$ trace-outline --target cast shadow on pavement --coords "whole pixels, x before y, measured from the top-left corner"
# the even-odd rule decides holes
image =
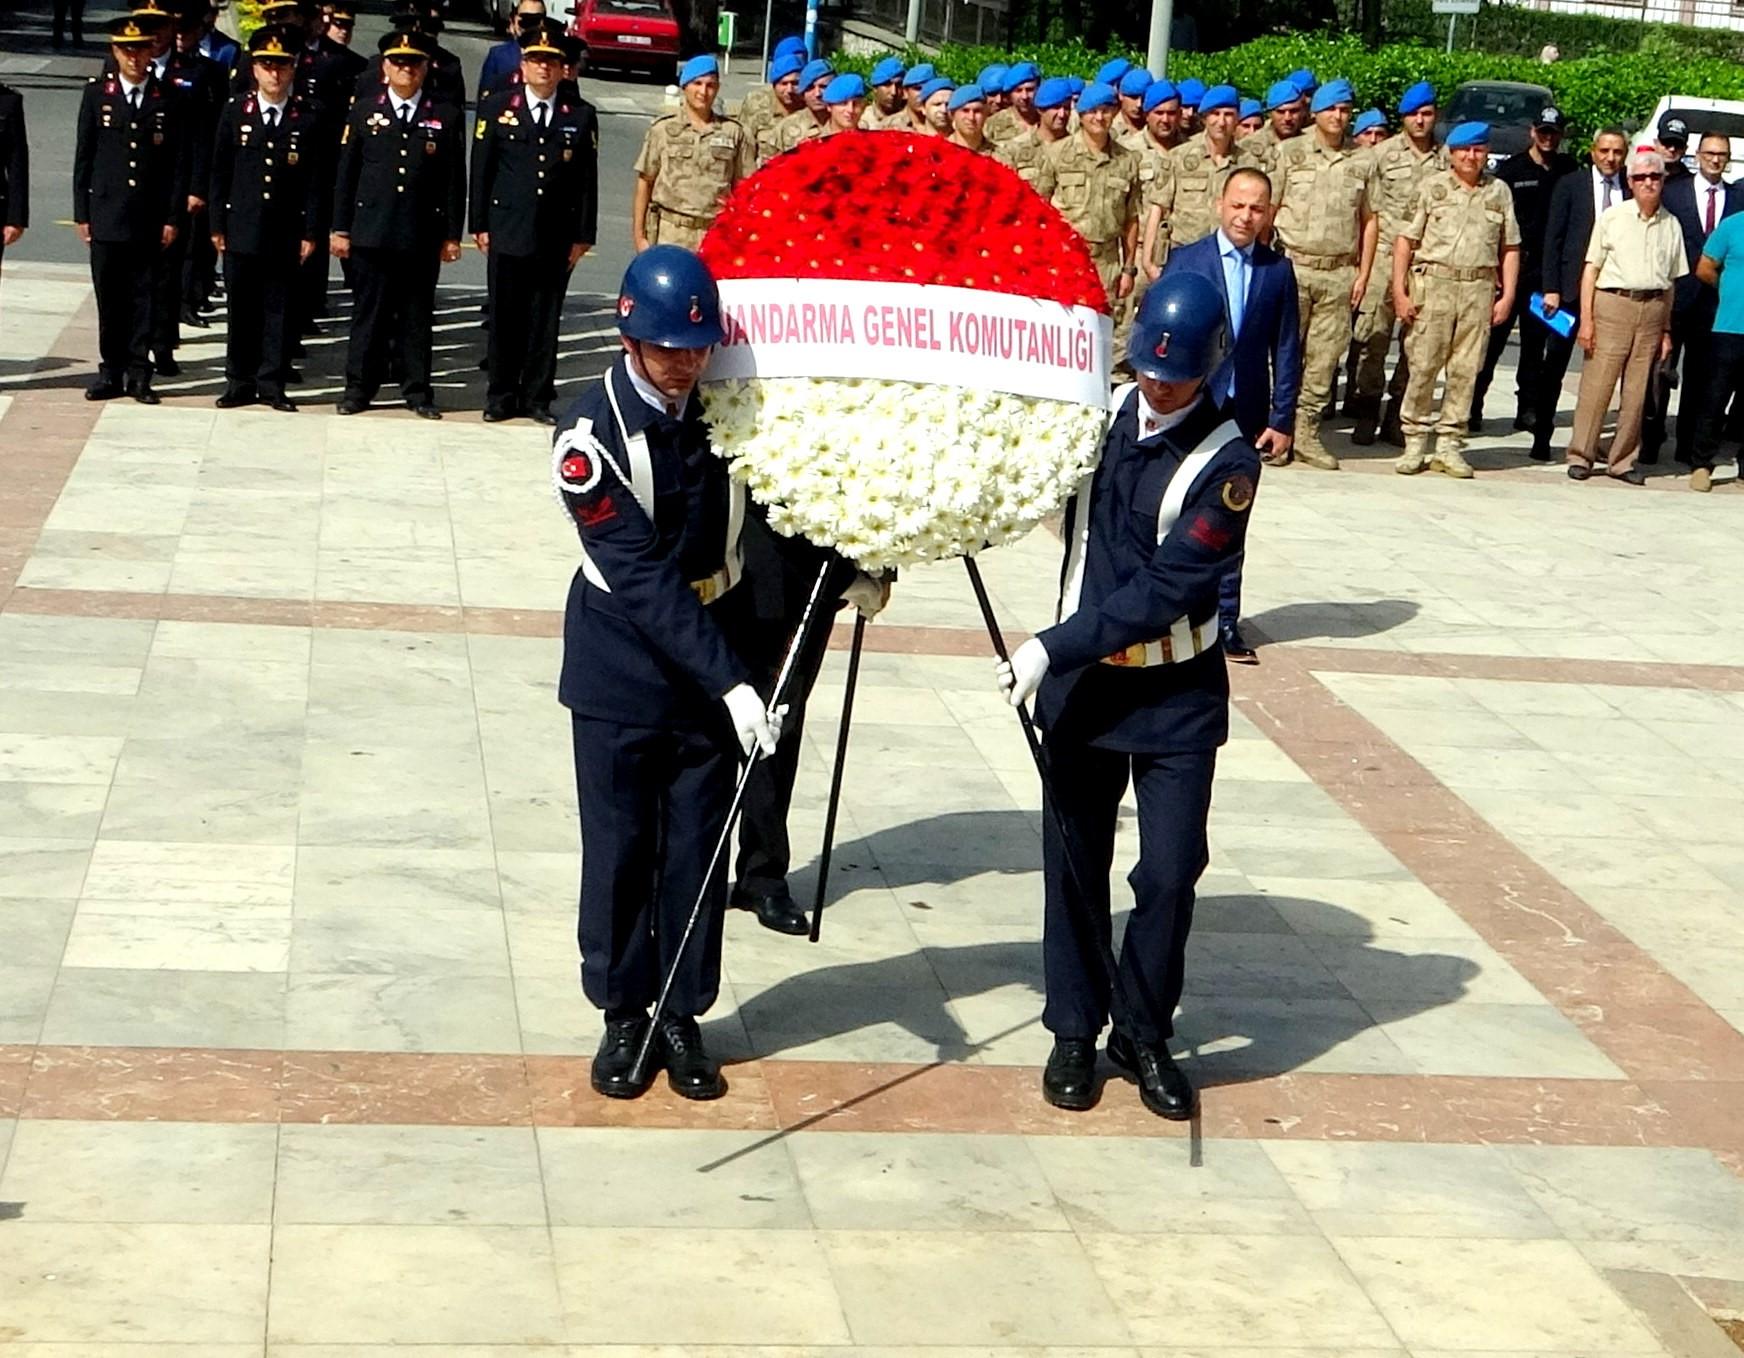
[[[1279,643],[1325,639],[1356,640],[1384,633],[1414,620],[1421,606],[1413,600],[1392,598],[1368,601],[1329,601],[1294,603],[1273,608],[1244,619],[1243,628],[1253,634],[1252,640]]]

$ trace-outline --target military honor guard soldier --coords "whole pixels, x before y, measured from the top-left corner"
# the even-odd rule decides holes
[[[22,94],[0,82],[0,262],[6,248],[19,240],[29,224],[29,156],[24,106]]]
[[[210,210],[212,241],[223,262],[230,317],[226,341],[226,387],[215,403],[223,409],[263,402],[282,412],[296,410],[285,389],[293,341],[300,265],[318,253],[328,172],[320,110],[294,90],[295,34],[281,27],[265,27],[250,36],[248,59],[253,67],[254,91],[231,102],[221,116],[214,148]]]
[[[695,250],[733,186],[756,170],[756,153],[753,135],[738,121],[717,116],[714,106],[720,90],[719,64],[713,55],[702,55],[689,59],[678,73],[684,108],[678,113],[659,118],[648,129],[635,166],[637,178],[631,215],[633,239],[638,252],[656,243],[669,243]]]
[[[80,237],[89,247],[98,314],[100,371],[85,398],[98,401],[126,394],[144,404],[157,404],[151,355],[157,270],[161,255],[174,244],[186,204],[189,169],[188,129],[182,99],[153,74],[151,56],[162,21],[128,15],[110,23],[110,51],[115,70],[92,79],[86,86],[79,109],[73,178],[73,217]]]
[[[1043,1095],[1053,1106],[1080,1111],[1096,1103],[1096,1041],[1113,1014],[1108,1058],[1137,1082],[1143,1105],[1163,1118],[1186,1119],[1195,1107],[1195,1090],[1166,1047],[1180,998],[1196,882],[1209,861],[1207,826],[1217,749],[1228,736],[1228,675],[1218,638],[1219,582],[1241,554],[1261,464],[1253,444],[1213,406],[1205,387],[1229,351],[1224,300],[1215,284],[1197,272],[1167,272],[1145,295],[1126,356],[1138,381],[1115,392],[1116,414],[1090,482],[1068,505],[1058,622],[1021,645],[998,675],[1014,706],[1035,695],[1050,769],[1043,823],[1045,1024],[1056,1040],[1043,1076]],[[1109,876],[1120,804],[1130,782],[1136,794],[1141,851],[1130,880],[1135,900],[1118,957],[1119,1001],[1089,930],[1110,937]]]
[[[380,385],[388,347],[396,348],[402,398],[422,418],[440,419],[431,384],[432,320],[439,266],[459,260],[466,185],[461,110],[432,98],[424,87],[429,58],[428,41],[421,33],[399,31],[386,34],[378,43],[389,83],[353,104],[343,133],[336,179],[330,248],[334,257],[352,260],[354,304],[345,367],[345,389],[336,409],[345,416],[366,410]]]
[[[579,535],[583,557],[567,598],[559,699],[571,712],[582,849],[578,934],[583,992],[605,1016],[605,1032],[590,1072],[592,1087],[606,1097],[633,1098],[645,1091],[653,1069],[635,1069],[641,1043],[655,1025],[653,1051],[677,1094],[710,1100],[726,1092],[717,1064],[705,1052],[697,1022],[718,996],[725,876],[708,868],[727,819],[739,756],[776,751],[781,714],[767,712],[728,636],[747,600],[739,584],[743,492],[711,449],[695,384],[722,329],[716,284],[699,258],[678,246],[661,245],[637,255],[625,273],[617,303],[623,355],[567,411],[555,442],[554,480]],[[687,949],[678,952],[688,919],[699,898],[703,912]],[[665,1010],[651,1015],[665,975],[676,968]]]
[[[573,268],[595,242],[598,208],[598,122],[593,107],[562,83],[564,53],[561,26],[546,20],[521,33],[522,82],[484,101],[477,119],[471,171],[470,225],[479,250],[486,255],[491,316],[488,344],[489,377],[483,419],[494,422],[525,415],[542,424],[554,424],[556,354],[562,308]]]

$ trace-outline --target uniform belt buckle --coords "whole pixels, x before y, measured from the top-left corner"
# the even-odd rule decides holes
[[[691,582],[690,587],[704,606],[711,604],[720,595],[720,588],[716,577],[711,577]]]

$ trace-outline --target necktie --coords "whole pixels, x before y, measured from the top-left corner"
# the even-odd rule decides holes
[[[142,90],[137,87],[129,91],[128,97],[131,109],[135,114],[140,110]]]
[[[547,104],[541,103],[536,106],[535,113],[535,118],[538,128],[542,131],[546,128],[549,110]]]
[[[413,109],[411,103],[406,103],[401,106],[400,113],[400,121],[403,127],[409,127],[411,122]]]
[[[1709,185],[1704,225],[1704,234],[1710,234],[1714,231],[1716,223],[1716,210],[1717,186]]]
[[[1243,321],[1248,283],[1247,278],[1248,260],[1240,250],[1232,249],[1230,253],[1231,267],[1226,273],[1228,284],[1231,340],[1238,338]],[[1235,387],[1234,365],[1231,364],[1225,399],[1233,399]]]
[[[1607,210],[1613,206],[1613,199],[1614,185],[1610,178],[1606,177],[1603,182],[1603,209]]]
[[[276,128],[279,114],[279,110],[275,107],[269,106],[266,111],[267,119],[267,126],[269,130]]]

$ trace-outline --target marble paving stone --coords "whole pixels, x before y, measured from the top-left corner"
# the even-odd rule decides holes
[[[1623,1073],[1567,1019],[1550,1005],[1497,1005],[1467,1002],[1391,1018],[1383,1025],[1386,1036],[1426,1074],[1616,1079]]]
[[[201,912],[194,902],[174,902],[175,914],[105,913],[99,908],[81,908],[66,940],[64,967],[219,972],[285,972],[291,947],[291,922],[288,917],[236,912]]]
[[[294,882],[295,912],[301,917],[327,913],[372,914],[379,909],[415,909],[426,914],[451,910],[495,910],[502,907],[495,862],[489,849],[414,849],[390,847],[299,845]],[[573,857],[566,860],[572,878],[576,867]]]
[[[0,1310],[8,1339],[79,1345],[104,1341],[201,1343],[260,1342],[267,1303],[269,1228],[263,1225],[33,1223],[26,1220],[5,1223],[6,1256],[0,1271]]]
[[[1621,1269],[1664,1274],[1682,1278],[1715,1279],[1733,1287],[1744,1286],[1744,1246],[1731,1239],[1701,1239],[1686,1238],[1653,1240],[1580,1240],[1575,1242],[1584,1258],[1600,1270]]]
[[[501,917],[484,911],[451,911],[433,915],[416,909],[383,907],[365,913],[325,914],[297,918],[291,948],[291,969],[299,973],[358,974],[402,976],[461,972],[476,976],[509,976],[509,956]]]
[[[1416,1145],[1397,1143],[1351,1144],[1268,1141],[1263,1150],[1321,1229],[1331,1236],[1445,1236],[1555,1238],[1557,1229],[1526,1191],[1499,1149],[1483,1146]]]
[[[59,964],[74,915],[75,903],[65,899],[0,896],[0,966],[21,968],[34,967],[52,968]]]
[[[531,1127],[421,1127],[286,1125],[280,1134],[275,1220],[288,1224],[543,1226],[546,1220],[539,1159]]]
[[[1306,935],[1336,935],[1383,939],[1394,935],[1436,938],[1476,938],[1475,931],[1433,891],[1417,882],[1378,882],[1291,878],[1256,872],[1248,880],[1290,927]]]
[[[266,1333],[271,1343],[468,1344],[472,1343],[551,1344],[565,1339],[550,1239],[544,1227],[372,1225],[279,1225],[273,1232],[272,1302]]]
[[[1448,1004],[1471,1002],[1503,1004],[1540,1004],[1545,998],[1495,950],[1479,940],[1463,936],[1446,938],[1413,937],[1387,938],[1383,944],[1357,943],[1341,937],[1320,935],[1309,937],[1308,947],[1314,955],[1358,1001],[1382,1018],[1404,1006],[1414,1010],[1427,1003]]]
[[[148,1046],[276,1049],[283,1044],[285,1033],[285,979],[281,973],[174,971],[102,968],[62,968],[44,1022],[41,1040],[46,1043],[106,1046]]]
[[[1584,1355],[1590,1352],[1658,1354],[1662,1350],[1635,1315],[1570,1244],[1559,1240],[1345,1238],[1332,1242],[1393,1329],[1408,1346],[1432,1346],[1459,1351],[1541,1351]]]
[[[0,782],[106,786],[111,780],[122,743],[119,737],[95,735],[77,736],[64,734],[48,736],[19,733],[0,734]]]
[[[163,784],[151,782],[118,782],[109,789],[101,820],[101,837],[107,840],[168,841],[292,847],[296,843],[299,805],[295,777],[273,788],[238,788],[222,786],[179,786],[173,797],[166,797]]]
[[[92,844],[76,840],[48,839],[8,836],[0,839],[0,897],[26,897],[77,898],[80,894],[92,853]]]
[[[39,1037],[57,974],[57,964],[18,966],[0,962],[0,1043],[34,1043]]]
[[[26,1119],[20,1122],[0,1185],[0,1199],[20,1203],[23,1220],[34,1222],[185,1223],[268,1223],[273,1215],[276,1127],[179,1123],[92,1122]]]
[[[816,1225],[824,1230],[877,1230],[1064,1231],[1068,1224],[1039,1165],[1022,1137],[983,1135],[894,1138],[877,1134],[836,1132],[795,1135],[788,1142]]]
[[[542,1128],[538,1129],[539,1153],[551,1223],[563,1227],[726,1229],[754,1231],[808,1229],[813,1223],[789,1149],[792,1141],[769,1141],[766,1133],[619,1128]],[[610,1174],[601,1174],[603,1164],[613,1167]]]
[[[287,903],[290,898],[295,851],[289,847],[159,842],[100,841],[94,850],[82,893],[83,901],[139,898],[267,905]]]
[[[291,1048],[335,1051],[512,1052],[521,1050],[512,983],[507,976],[434,971],[401,975],[350,973],[292,973],[285,998],[285,1042]]]
[[[556,1227],[551,1233],[569,1338],[583,1343],[756,1344],[840,1345],[849,1341],[849,1332],[821,1238],[806,1230],[605,1229]],[[645,1296],[684,1299],[682,1304],[622,1308],[601,1306],[602,1297],[618,1294],[625,1278],[634,1278]]]
[[[1501,1151],[1528,1191],[1567,1237],[1580,1240],[1642,1241],[1675,1240],[1726,1242],[1744,1249],[1744,1181],[1718,1163],[1708,1150],[1632,1147],[1544,1147],[1516,1146]]]
[[[855,1343],[916,1348],[933,1345],[1123,1345],[1134,1338],[1091,1265],[1086,1249],[1075,1237],[1059,1233],[973,1232],[832,1232],[822,1238]]]
[[[1314,998],[1219,1000],[1197,997],[1176,1016],[1176,1037],[1170,1048],[1179,1055],[1187,1052],[1221,1077],[1302,1070],[1343,1073],[1401,1074],[1418,1073],[1417,1063],[1362,1006],[1350,999]]]
[[[1306,1211],[1258,1144],[1214,1139],[1203,1142],[1199,1164],[1189,1163],[1189,1149],[1181,1142],[1141,1137],[1035,1137],[1027,1140],[1072,1228],[1084,1237],[1102,1234],[1167,1235],[1181,1234],[1311,1235],[1315,1228]],[[1103,1097],[1121,1097],[1118,1086]]]
[[[1109,1234],[1087,1237],[1084,1247],[1135,1339],[1142,1344],[1220,1345],[1298,1343],[1335,1350],[1393,1346],[1396,1337],[1332,1248],[1318,1235],[1198,1235],[1177,1240],[1165,1237]]]

